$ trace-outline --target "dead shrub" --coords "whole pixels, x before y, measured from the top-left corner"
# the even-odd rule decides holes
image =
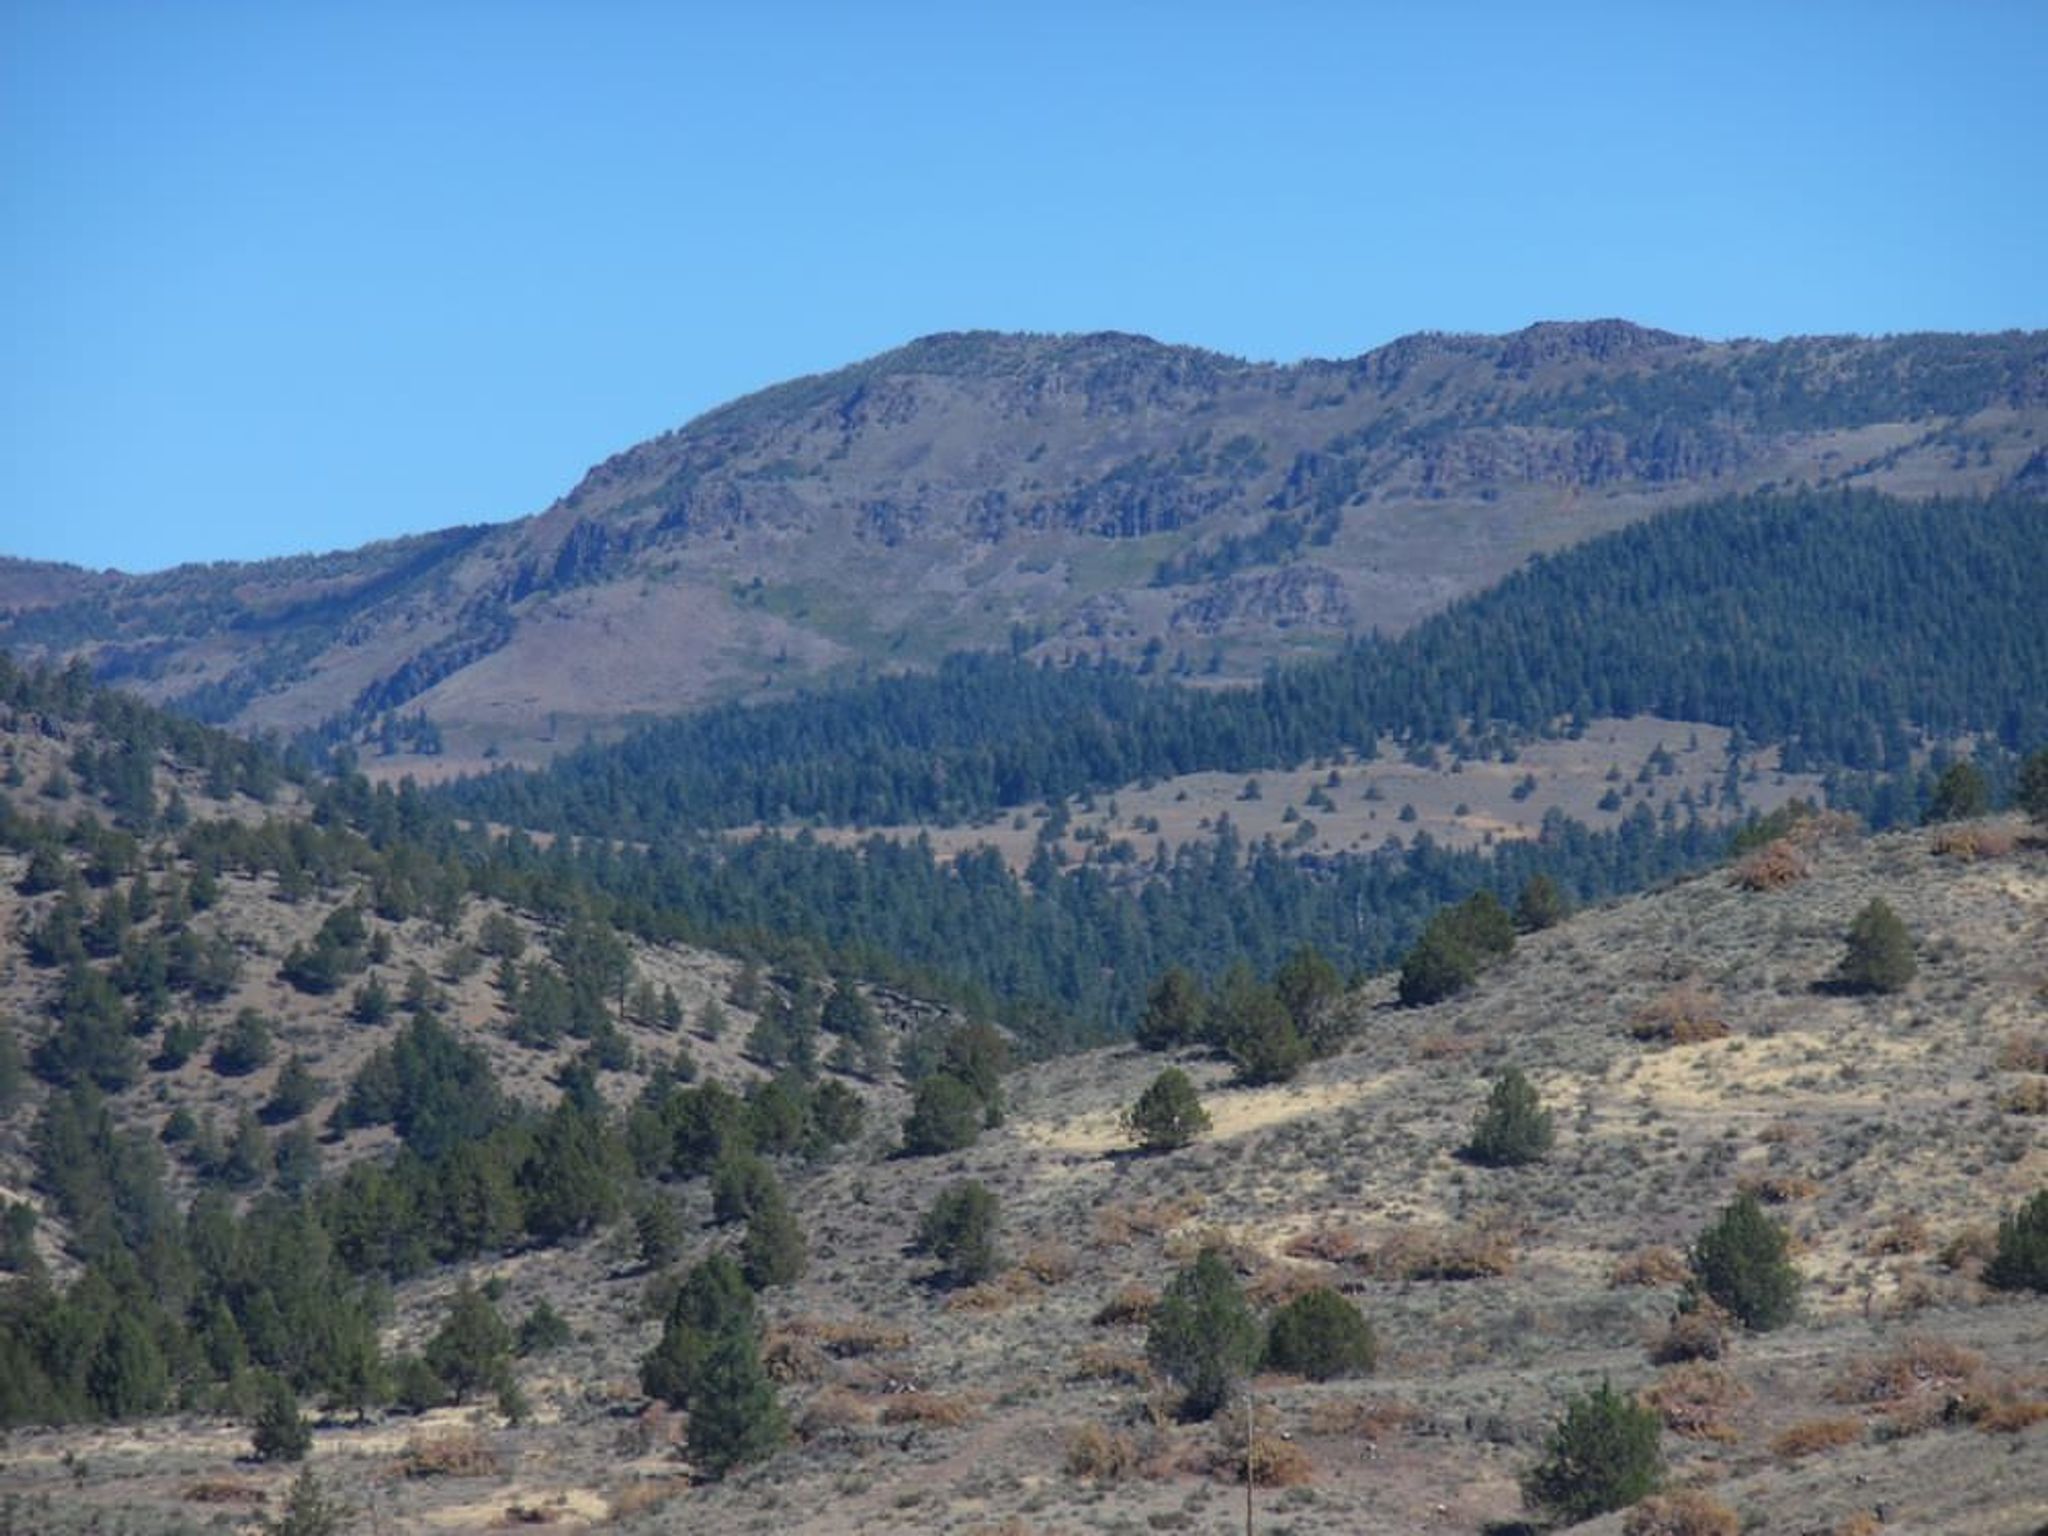
[[[1329,1263],[1344,1263],[1356,1261],[1366,1250],[1366,1241],[1357,1230],[1348,1226],[1319,1225],[1315,1228],[1288,1239],[1281,1249],[1283,1253],[1294,1258],[1318,1260]]]
[[[1691,1311],[1681,1311],[1674,1314],[1663,1332],[1651,1341],[1649,1352],[1652,1362],[1660,1364],[1670,1364],[1701,1360],[1714,1361],[1721,1359],[1726,1352],[1731,1330],[1729,1317],[1719,1308],[1708,1302]]]
[[[2007,1114],[2034,1116],[2048,1115],[2048,1077],[2029,1077],[2000,1097],[2000,1108]]]
[[[1077,1380],[1100,1381],[1142,1387],[1150,1384],[1152,1378],[1149,1365],[1144,1355],[1102,1344],[1087,1345],[1076,1355],[1071,1375]]]
[[[1952,1272],[1975,1271],[1990,1260],[1997,1248],[1997,1228],[1989,1224],[1977,1224],[1962,1229],[1943,1245],[1938,1256],[1941,1265]]]
[[[859,1394],[837,1387],[827,1387],[814,1396],[806,1405],[796,1424],[797,1435],[806,1443],[837,1433],[873,1424],[878,1416],[873,1403]]]
[[[1269,1309],[1281,1307],[1307,1293],[1328,1286],[1328,1275],[1302,1266],[1282,1263],[1271,1263],[1261,1267],[1244,1288],[1246,1297],[1257,1307]]]
[[[1098,1246],[1123,1247],[1139,1236],[1156,1237],[1180,1225],[1200,1213],[1206,1203],[1200,1193],[1189,1193],[1170,1200],[1124,1202],[1098,1208],[1092,1222],[1093,1237]]]
[[[500,1471],[499,1459],[479,1433],[471,1429],[454,1429],[430,1434],[415,1434],[407,1440],[396,1462],[396,1470],[406,1478],[492,1476]]]
[[[2001,825],[1982,823],[1953,823],[1939,826],[1931,837],[1931,851],[1937,856],[1956,858],[1965,862],[2005,857],[2012,853],[2017,844],[2017,837],[2012,829]]]
[[[1679,1490],[1649,1497],[1630,1509],[1623,1526],[1623,1536],[1739,1536],[1743,1524],[1735,1512],[1703,1492],[1696,1490]]]
[[[1999,1071],[2048,1074],[2048,1034],[2015,1030],[2007,1035],[2001,1045],[1995,1064]]]
[[[1413,1048],[1414,1059],[1424,1062],[1449,1062],[1461,1060],[1476,1051],[1480,1043],[1479,1037],[1459,1036],[1433,1032],[1418,1039]]]
[[[1783,1460],[1791,1461],[1822,1452],[1835,1450],[1862,1441],[1865,1433],[1865,1422],[1854,1415],[1806,1420],[1792,1425],[1775,1437],[1771,1445],[1772,1454]]]
[[[1638,1396],[1641,1402],[1659,1414],[1667,1429],[1685,1438],[1732,1444],[1740,1435],[1726,1420],[1729,1414],[1752,1396],[1751,1390],[1719,1365],[1697,1360],[1681,1363],[1667,1370]]]
[[[1782,889],[1809,878],[1812,873],[1812,863],[1804,849],[1789,836],[1780,838],[1749,854],[1737,864],[1731,876],[1732,883],[1748,892],[1767,892]]]
[[[1717,996],[1694,979],[1688,979],[1677,984],[1647,1003],[1632,1016],[1628,1028],[1634,1038],[1644,1041],[1661,1041],[1677,1045],[1701,1043],[1722,1038],[1730,1033]]]
[[[881,1410],[880,1421],[884,1424],[914,1424],[940,1428],[956,1427],[972,1420],[980,1410],[980,1402],[972,1396],[914,1392],[892,1397]]]
[[[1156,1290],[1137,1284],[1127,1284],[1108,1299],[1091,1318],[1092,1325],[1100,1327],[1113,1326],[1148,1325],[1160,1298]]]
[[[1866,1247],[1869,1256],[1878,1257],[1909,1254],[1924,1250],[1930,1241],[1925,1219],[1916,1211],[1906,1211],[1896,1215],[1874,1235]]]
[[[812,1340],[829,1355],[837,1359],[857,1358],[873,1354],[902,1352],[910,1347],[911,1339],[907,1331],[867,1319],[833,1320],[798,1316],[781,1325],[777,1331],[790,1336]]]
[[[1812,1137],[1812,1129],[1792,1121],[1778,1120],[1767,1125],[1758,1132],[1757,1140],[1764,1145],[1788,1145],[1810,1141]]]
[[[607,1517],[612,1522],[619,1522],[654,1510],[664,1505],[688,1488],[688,1480],[675,1478],[641,1479],[612,1493],[607,1500]]]
[[[780,1330],[769,1332],[761,1353],[762,1365],[773,1380],[783,1384],[820,1382],[825,1378],[830,1365],[825,1350],[812,1340]]]
[[[1057,1286],[1072,1277],[1078,1260],[1071,1246],[1058,1242],[1042,1242],[1027,1248],[1017,1262],[1016,1268],[1043,1286]]]
[[[1209,1460],[1209,1469],[1215,1475],[1237,1484],[1245,1483],[1248,1466],[1255,1485],[1260,1488],[1292,1487],[1308,1483],[1314,1476],[1314,1466],[1307,1453],[1292,1441],[1277,1434],[1262,1432],[1253,1434],[1249,1454],[1243,1440],[1226,1430]]]
[[[1334,1399],[1315,1402],[1310,1406],[1308,1424],[1312,1434],[1377,1441],[1409,1428],[1421,1420],[1420,1412],[1414,1405],[1390,1399]]]
[[[179,1495],[185,1501],[211,1505],[228,1504],[242,1504],[259,1505],[267,1502],[267,1493],[261,1488],[249,1482],[227,1479],[206,1479],[187,1485]]]
[[[1496,1277],[1511,1273],[1516,1262],[1511,1237],[1495,1228],[1469,1226],[1456,1228],[1405,1227],[1386,1238],[1362,1265],[1372,1277],[1389,1280],[1465,1280]]]
[[[1980,1381],[1964,1394],[1960,1409],[1960,1416],[1986,1433],[2018,1433],[2048,1418],[2048,1399],[2032,1395],[2011,1379],[2000,1378]]]
[[[1760,1173],[1747,1175],[1738,1180],[1738,1191],[1755,1195],[1763,1204],[1780,1205],[1811,1198],[1820,1192],[1821,1186],[1815,1179],[1800,1175]]]
[[[1911,1337],[1889,1351],[1853,1360],[1826,1390],[1829,1401],[1869,1407],[1887,1415],[1913,1417],[1921,1406],[1931,1402],[1938,1410],[1972,1384],[1984,1365],[1983,1357],[1975,1351],[1936,1337],[1921,1335]]]
[[[1140,1465],[1140,1453],[1136,1438],[1129,1433],[1092,1422],[1074,1428],[1067,1437],[1064,1466],[1068,1475],[1076,1478],[1105,1482],[1121,1482],[1136,1474]]]
[[[1829,1536],[1879,1536],[1884,1524],[1874,1511],[1860,1510],[1845,1516],[1830,1528]]]
[[[1659,1288],[1682,1283],[1690,1275],[1690,1268],[1683,1255],[1674,1248],[1664,1245],[1649,1245],[1631,1251],[1618,1259],[1610,1272],[1609,1281],[1610,1288],[1637,1287]]]
[[[1206,1224],[1198,1228],[1174,1233],[1166,1240],[1163,1251],[1168,1259],[1180,1264],[1190,1263],[1206,1251],[1220,1255],[1241,1277],[1251,1275],[1261,1268],[1266,1260],[1260,1250],[1238,1238],[1226,1227]]]
[[[999,1282],[989,1282],[955,1290],[947,1294],[944,1304],[945,1309],[950,1312],[986,1314],[1006,1310],[1018,1299],[1017,1293],[1010,1287]]]

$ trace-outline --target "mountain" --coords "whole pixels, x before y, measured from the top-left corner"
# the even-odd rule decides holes
[[[772,696],[841,670],[922,667],[957,649],[1008,649],[1029,657],[1116,655],[1164,671],[1248,679],[1274,658],[1333,650],[1349,635],[1399,632],[1527,560],[1684,501],[1763,488],[1858,487],[1914,498],[2048,489],[2048,333],[1708,342],[1612,321],[1537,325],[1506,337],[1415,335],[1350,360],[1261,365],[1132,336],[939,335],[838,371],[765,389],[607,460],[539,516],[495,527],[465,527],[340,553],[134,575],[0,561],[0,644],[29,657],[86,655],[98,674],[210,721],[445,755],[448,765],[539,760],[639,714],[671,714],[712,700]]]

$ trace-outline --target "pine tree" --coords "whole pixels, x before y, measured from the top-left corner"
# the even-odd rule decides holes
[[[264,1461],[302,1461],[312,1445],[311,1427],[300,1413],[296,1396],[280,1376],[264,1373],[259,1387],[258,1408],[252,1427],[252,1447],[257,1459]]]
[[[1377,1363],[1377,1339],[1356,1305],[1331,1288],[1319,1287],[1291,1300],[1274,1315],[1268,1330],[1265,1359],[1270,1369],[1297,1374],[1316,1381],[1371,1371]]]
[[[978,1140],[984,1117],[983,1104],[972,1088],[950,1074],[940,1073],[922,1079],[915,1089],[911,1113],[903,1123],[904,1150],[913,1155],[936,1155],[963,1149]]]
[[[489,1299],[465,1278],[451,1300],[441,1326],[424,1346],[423,1359],[461,1404],[473,1391],[496,1384],[508,1368],[512,1341],[510,1331]]]
[[[997,1266],[996,1230],[998,1223],[998,1198],[978,1181],[968,1180],[951,1185],[940,1193],[923,1217],[918,1230],[918,1247],[941,1263],[940,1275],[951,1285],[973,1285],[991,1277]]]
[[[1169,1151],[1185,1147],[1210,1128],[1210,1120],[1188,1075],[1179,1068],[1167,1068],[1145,1089],[1127,1115],[1127,1133],[1146,1151]]]
[[[1260,1357],[1262,1340],[1258,1322],[1250,1309],[1226,1260],[1213,1249],[1205,1249],[1192,1264],[1179,1271],[1154,1309],[1147,1337],[1147,1359],[1184,1390],[1182,1413],[1190,1419],[1207,1419],[1217,1412]]]
[[[1471,1161],[1490,1168],[1519,1166],[1540,1160],[1551,1148],[1554,1138],[1554,1117],[1542,1107],[1536,1090],[1519,1068],[1511,1066],[1503,1070],[1490,1092],[1488,1102],[1476,1121],[1463,1154]]]
[[[807,1264],[806,1243],[801,1229],[779,1186],[771,1183],[749,1217],[741,1248],[741,1267],[748,1284],[757,1290],[790,1284],[802,1276]]]
[[[1791,1320],[1796,1309],[1801,1277],[1788,1258],[1789,1241],[1784,1227],[1767,1216],[1754,1193],[1743,1192],[1697,1238],[1690,1255],[1694,1287],[1752,1330],[1769,1331]]]
[[[1205,1030],[1206,1001],[1199,982],[1184,968],[1176,966],[1161,974],[1152,985],[1136,1030],[1136,1043],[1145,1050],[1170,1050],[1201,1040]]]
[[[1893,993],[1904,988],[1918,971],[1911,938],[1899,916],[1880,898],[1874,898],[1858,914],[1850,927],[1846,951],[1837,971],[1837,983],[1846,990],[1858,992]]]
[[[2018,1210],[2000,1221],[1995,1252],[1983,1271],[1985,1283],[2004,1290],[2029,1289],[2048,1293],[2048,1189],[2031,1196]]]
[[[1572,1524],[1634,1504],[1655,1490],[1662,1478],[1661,1421],[1654,1411],[1613,1390],[1605,1380],[1595,1392],[1571,1400],[1563,1418],[1547,1437],[1544,1459],[1522,1480],[1526,1502],[1562,1524]]]

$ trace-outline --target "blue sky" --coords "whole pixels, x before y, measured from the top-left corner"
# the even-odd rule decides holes
[[[0,553],[131,568],[295,552],[540,510],[595,460],[745,391],[946,329],[1129,330],[1267,360],[1353,354],[1416,329],[1507,331],[1537,319],[1617,315],[1706,336],[2048,327],[2048,5],[1778,4],[975,4],[299,3],[0,1]]]

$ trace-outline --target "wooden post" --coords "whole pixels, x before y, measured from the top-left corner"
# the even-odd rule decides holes
[[[1248,1383],[1246,1390],[1246,1453],[1246,1536],[1254,1536],[1255,1437],[1255,1420],[1254,1395]]]

